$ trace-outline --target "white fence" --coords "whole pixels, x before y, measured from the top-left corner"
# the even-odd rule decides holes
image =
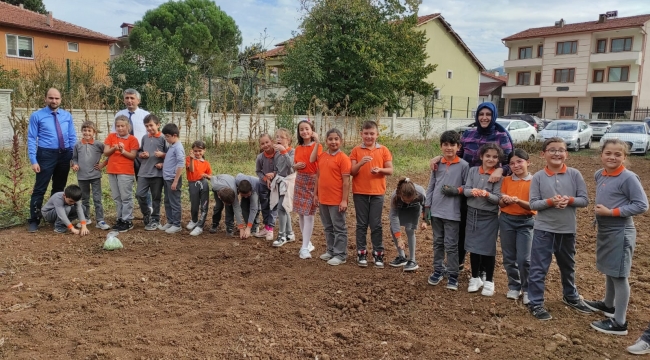
[[[197,111],[190,114],[182,112],[166,112],[160,115],[165,123],[172,122],[178,124],[181,131],[181,139],[185,144],[198,139],[207,140],[214,143],[255,140],[263,132],[273,133],[275,129],[276,116],[265,114],[235,114],[209,113],[209,100],[202,99],[197,102]],[[473,119],[444,119],[434,118],[430,119],[403,117],[383,117],[376,120],[380,125],[380,133],[408,139],[416,139],[431,138],[441,133],[446,129],[450,129],[473,122]],[[73,109],[71,113],[80,135],[81,124],[85,121],[93,121],[98,128],[99,138],[103,139],[108,133],[113,121],[115,113],[104,110],[83,110]],[[354,118],[336,117],[317,117],[313,120],[318,132],[324,133],[331,128],[335,127],[342,131],[346,140],[358,138],[359,120]],[[11,108],[10,91],[0,89],[0,148],[10,148],[13,132],[9,121],[11,114]],[[30,114],[35,109],[23,109],[19,108],[14,110],[16,116],[28,119]],[[303,115],[294,117],[296,121],[308,117]]]

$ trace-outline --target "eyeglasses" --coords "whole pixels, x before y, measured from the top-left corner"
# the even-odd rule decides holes
[[[560,149],[547,149],[546,152],[547,152],[554,155],[560,154],[564,154],[568,151],[566,149],[562,148]]]

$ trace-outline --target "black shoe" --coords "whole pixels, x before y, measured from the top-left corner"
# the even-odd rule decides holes
[[[586,306],[584,302],[580,299],[574,300],[570,300],[564,296],[562,300],[565,304],[579,312],[585,314],[589,314],[593,313],[592,309]]]
[[[400,267],[405,266],[408,260],[405,258],[400,256],[398,256],[388,264],[392,267]]]
[[[584,302],[585,306],[595,312],[602,312],[605,316],[609,318],[613,318],[614,317],[615,309],[614,307],[607,307],[603,301],[594,301],[584,300]]]
[[[118,218],[116,222],[111,229],[112,230],[114,230],[119,231],[122,226],[123,220]]]
[[[151,220],[151,216],[150,215],[147,215],[143,216],[143,222],[145,226],[149,224]]]
[[[38,221],[30,220],[28,222],[28,232],[30,233],[34,233],[38,231],[39,223]]]
[[[133,228],[133,224],[132,221],[122,221],[121,226],[118,230],[120,232],[126,232],[132,229]]]
[[[542,306],[540,305],[536,305],[538,306],[531,307],[529,310],[532,315],[537,319],[541,321],[547,321],[552,319],[552,317],[548,311]]]
[[[218,224],[214,224],[214,222],[211,226],[210,230],[209,228],[209,233],[213,234],[217,233],[219,226]]]
[[[382,252],[373,252],[373,255],[375,267],[380,268],[384,268],[384,253]]]
[[[367,259],[367,253],[364,249],[364,251],[359,251],[357,254],[357,262],[358,266],[363,267],[367,267],[368,264]]]
[[[619,335],[628,335],[627,325],[627,321],[624,325],[619,325],[614,319],[608,318],[606,319],[592,322],[591,327],[600,332],[608,334]]]

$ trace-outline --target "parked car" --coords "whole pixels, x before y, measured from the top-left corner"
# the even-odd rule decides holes
[[[543,128],[545,128],[553,121],[555,120],[552,119],[540,119],[542,120]]]
[[[641,154],[645,155],[650,148],[650,126],[645,122],[619,122],[613,124],[609,130],[600,140],[601,147],[605,140],[612,138],[617,138],[625,141],[628,145],[631,153]]]
[[[466,125],[462,125],[454,128],[453,130],[457,132],[461,135],[467,130],[472,129],[475,127],[475,122],[473,122]],[[504,120],[506,119],[498,118],[497,117],[497,122],[499,122],[500,120]]]
[[[549,124],[546,128],[541,131],[539,135],[539,140],[542,141],[552,137],[560,137],[564,139],[569,149],[573,149],[574,151],[578,151],[583,147],[589,150],[593,134],[592,130],[583,120],[555,120]]]
[[[650,126],[650,117],[646,117],[644,120],[645,123],[649,125],[647,126]]]
[[[501,116],[501,118],[506,119],[514,119],[521,120],[525,121],[535,128],[538,132],[544,129],[544,125],[541,119],[536,116],[527,114],[511,114],[509,115]]]
[[[588,125],[592,128],[593,132],[593,137],[597,139],[601,138],[611,127],[611,121],[598,120],[596,121],[591,121]]]
[[[519,120],[500,119],[496,121],[505,128],[509,132],[513,142],[517,143],[529,141],[536,141],[537,137],[537,132],[535,128],[525,121]]]

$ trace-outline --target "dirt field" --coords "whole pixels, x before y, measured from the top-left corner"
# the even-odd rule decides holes
[[[458,293],[426,284],[431,271],[432,251],[430,230],[418,235],[417,255],[421,270],[408,275],[397,269],[358,268],[351,255],[347,264],[333,268],[316,257],[324,251],[323,231],[318,222],[313,241],[317,248],[311,261],[298,259],[299,241],[274,250],[268,242],[258,239],[240,240],[207,233],[195,238],[184,231],[181,236],[145,232],[140,221],[134,230],[119,236],[126,248],[112,253],[100,250],[106,233],[91,227],[92,234],[86,238],[54,234],[50,226],[30,235],[21,227],[0,232],[0,357],[8,359],[174,359],[185,358],[208,359],[600,359],[628,359],[625,347],[633,343],[650,321],[650,218],[647,214],[636,218],[638,237],[631,278],[632,296],[628,313],[630,336],[618,337],[595,332],[588,324],[601,316],[577,314],[562,304],[558,270],[554,264],[547,280],[547,305],[555,319],[547,323],[534,320],[521,303],[505,299],[506,277],[498,256],[495,280],[497,293],[491,298],[466,293],[469,271],[462,272]],[[589,300],[604,296],[604,277],[595,270],[595,235],[592,203],[588,209],[579,211],[577,285],[581,294]],[[568,164],[581,170],[588,184],[591,201],[595,196],[593,173],[600,165],[596,156],[572,156]],[[632,157],[630,168],[641,177],[647,192],[650,188],[650,168],[646,159]],[[389,261],[396,255],[388,230],[387,207],[384,212],[384,237]],[[350,254],[354,254],[354,210],[349,209]],[[418,175],[414,180],[426,187],[427,175]],[[535,158],[533,169],[539,169],[541,160]]]

